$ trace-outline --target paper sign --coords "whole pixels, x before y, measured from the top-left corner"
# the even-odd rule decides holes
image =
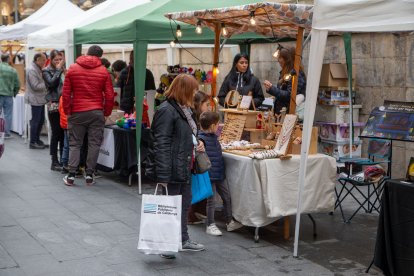
[[[252,101],[252,96],[245,96],[247,95],[243,96],[240,104],[240,109],[249,109]]]

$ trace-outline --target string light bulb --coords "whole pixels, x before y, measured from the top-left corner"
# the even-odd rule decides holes
[[[220,73],[219,69],[217,65],[215,65],[213,70],[216,75],[218,75]]]
[[[202,34],[202,29],[201,22],[202,21],[198,20],[197,25],[195,30],[197,34]]]
[[[251,11],[250,14],[250,24],[253,26],[257,25],[256,24],[255,16],[255,12],[253,11]]]
[[[178,41],[176,38],[174,41],[173,39],[170,43],[170,45],[173,49]]]
[[[228,32],[226,28],[224,23],[221,23],[221,31],[223,36],[227,36],[228,34]]]
[[[180,38],[182,37],[182,33],[180,25],[177,25],[176,34],[177,37]]]
[[[273,57],[276,58],[278,58],[280,54],[280,52],[283,47],[279,44],[278,43],[278,47],[277,50],[273,53]]]

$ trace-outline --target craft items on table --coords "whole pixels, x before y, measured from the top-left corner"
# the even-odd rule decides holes
[[[119,127],[127,129],[134,128],[136,128],[136,121],[135,114],[125,114],[122,118],[117,120],[116,123]]]
[[[243,140],[239,141],[234,141],[227,143],[221,143],[222,149],[225,150],[232,150],[255,149],[264,148],[261,144],[257,143],[251,143],[247,141]]]

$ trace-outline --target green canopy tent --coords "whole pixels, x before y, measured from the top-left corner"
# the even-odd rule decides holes
[[[151,43],[168,43],[175,39],[175,34],[176,24],[165,17],[164,14],[171,12],[197,10],[197,9],[216,8],[239,5],[243,5],[257,2],[257,0],[217,0],[199,1],[177,0],[155,0],[149,3],[144,4],[85,26],[74,29],[75,57],[80,51],[81,44],[93,44],[132,43],[134,50],[134,66],[137,70],[134,70],[136,109],[136,114],[142,114],[142,103],[144,95],[145,74],[147,54],[147,46]],[[215,33],[205,27],[202,35],[196,34],[193,26],[181,22],[181,28],[183,35],[179,40],[180,42],[195,43],[213,43],[215,38]],[[262,36],[252,33],[246,33],[241,35],[236,35],[227,41],[233,43],[247,43],[253,40],[270,41]],[[136,140],[137,152],[139,152],[141,136],[141,128],[136,127]],[[141,125],[140,118],[137,118],[137,126]]]

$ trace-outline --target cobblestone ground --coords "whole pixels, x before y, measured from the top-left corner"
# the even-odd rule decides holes
[[[246,227],[237,232],[231,233],[225,232],[222,237],[213,237],[205,234],[205,227],[201,225],[190,226],[190,235],[193,239],[206,245],[207,250],[203,252],[178,254],[176,260],[166,260],[156,256],[148,256],[136,251],[138,235],[141,198],[138,194],[136,186],[129,187],[126,179],[119,178],[116,173],[103,173],[104,177],[98,179],[96,185],[87,188],[83,179],[76,179],[76,187],[66,187],[62,181],[62,174],[50,170],[50,159],[48,150],[30,150],[21,138],[15,135],[12,139],[6,140],[6,150],[0,161],[0,275],[48,275],[53,276],[72,275],[239,275],[365,275],[364,271],[371,260],[374,247],[378,214],[358,214],[350,224],[344,224],[338,211],[333,214],[315,214],[318,235],[315,239],[312,234],[312,225],[307,217],[303,215],[299,252],[300,258],[292,258],[293,241],[282,239],[282,223],[275,223],[260,230],[260,243],[253,242],[254,229]],[[144,192],[150,193],[154,190],[152,184],[143,184]],[[223,228],[224,224],[218,213],[218,226]],[[371,275],[381,275],[379,271],[372,268]],[[291,223],[293,229],[295,220],[292,216]],[[347,204],[346,211],[354,206]]]

